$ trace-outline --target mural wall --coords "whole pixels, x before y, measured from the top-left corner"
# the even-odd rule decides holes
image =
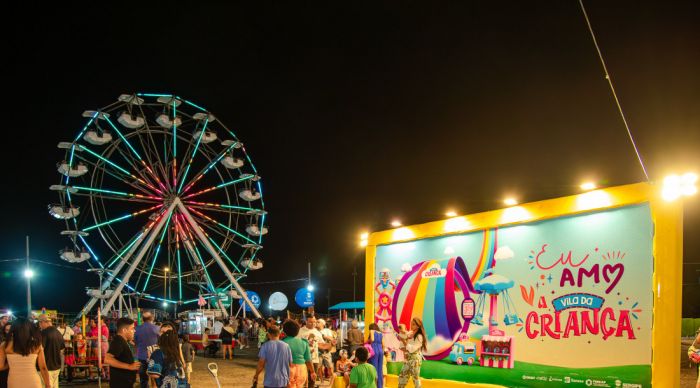
[[[375,318],[396,348],[392,332],[415,316],[423,319],[429,342],[423,376],[479,382],[510,384],[553,386],[563,383],[585,386],[649,386],[651,381],[652,285],[653,260],[652,253],[653,229],[649,204],[642,204],[597,212],[469,233],[377,246],[375,262]],[[401,360],[400,352],[394,352],[397,360]]]

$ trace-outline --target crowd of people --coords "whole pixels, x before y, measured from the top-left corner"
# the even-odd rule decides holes
[[[279,325],[273,320],[268,320],[264,326],[265,340],[260,347],[258,364],[252,385],[257,386],[260,373],[265,372],[263,387],[275,387],[312,388],[328,379],[331,383],[337,375],[342,378],[346,386],[352,388],[383,388],[386,384],[388,349],[385,343],[384,335],[376,324],[369,325],[369,337],[365,340],[357,322],[353,320],[344,342],[346,346],[342,348],[338,346],[339,339],[336,331],[326,326],[326,321],[310,316],[303,321],[289,319]],[[419,378],[422,359],[422,352],[426,350],[425,330],[420,319],[416,317],[411,320],[410,331],[402,326],[397,334],[406,359],[399,376],[399,387],[404,387],[411,378],[416,388],[421,386]]]
[[[0,317],[0,388],[59,388],[59,375],[69,381],[77,371],[82,371],[91,379],[93,369],[108,379],[111,387],[133,387],[137,380],[141,388],[153,387],[188,387],[196,350],[180,322],[155,323],[152,313],[144,312],[141,317],[143,323],[138,325],[130,318],[98,321],[90,319],[84,329],[81,325],[69,326],[63,321],[56,328],[49,316],[41,314],[35,322],[20,317],[9,323],[8,317]],[[267,387],[279,387],[312,388],[327,381],[331,383],[339,376],[349,388],[383,388],[386,384],[386,366],[389,354],[384,335],[376,324],[370,324],[366,339],[354,320],[341,342],[337,330],[311,314],[304,319],[279,321],[272,318],[254,320],[245,318],[217,321],[204,331],[201,344],[204,350],[204,356],[220,353],[223,359],[232,358],[237,345],[242,349],[249,347],[259,347],[259,359],[253,383],[257,385],[260,374],[265,371],[263,385]],[[408,329],[401,325],[397,334],[406,361],[399,375],[399,386],[403,388],[412,377],[415,387],[421,387],[419,379],[422,353],[427,348],[424,331],[420,318],[413,318]],[[105,367],[98,371],[91,362],[101,358]],[[209,335],[218,335],[218,340],[211,340]]]

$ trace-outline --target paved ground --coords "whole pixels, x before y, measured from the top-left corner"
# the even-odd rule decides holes
[[[219,369],[219,381],[222,387],[244,388],[251,386],[257,360],[257,349],[252,350],[248,349],[241,351],[237,349],[235,360],[227,360],[197,357],[194,365],[191,384],[193,388],[205,388],[212,387],[216,388],[216,383],[207,370],[207,364],[210,362],[216,362]],[[680,347],[681,357],[681,366],[680,364],[681,376],[680,387],[685,388],[694,388],[697,377],[695,370],[691,368],[686,355],[687,347],[691,344],[683,342]],[[98,387],[98,384],[81,384],[80,387],[93,388]],[[109,387],[108,383],[104,383],[102,387]]]

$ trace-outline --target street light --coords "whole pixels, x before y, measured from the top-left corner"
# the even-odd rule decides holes
[[[697,191],[696,183],[698,178],[696,174],[692,173],[687,173],[682,175],[671,175],[666,177],[663,182],[662,197],[668,201],[672,201],[682,196],[687,196],[694,195]]]
[[[453,211],[455,210],[450,210],[445,213],[445,215],[448,217],[455,217],[457,216],[457,212]]]
[[[504,200],[504,204],[508,206],[512,206],[517,205],[518,202],[517,201],[515,198],[509,197]]]
[[[307,287],[308,292],[309,291],[313,291],[314,290],[314,286],[311,284],[310,283]]]
[[[395,220],[392,221],[391,224],[392,227],[398,227],[402,226],[402,223],[400,221],[395,219]]]
[[[584,182],[584,183],[580,185],[580,188],[585,191],[588,191],[596,189],[596,187],[595,183],[591,182]]]
[[[25,278],[30,279],[34,276],[34,271],[28,268],[26,269],[25,269],[23,274]]]

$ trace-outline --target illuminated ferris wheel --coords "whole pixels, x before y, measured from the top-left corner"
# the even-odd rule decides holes
[[[243,144],[236,135],[207,110],[189,101],[174,95],[138,93],[121,95],[115,102],[100,109],[84,111],[86,123],[71,142],[59,142],[58,147],[66,152],[57,166],[61,181],[50,188],[58,194],[59,201],[49,206],[49,214],[65,222],[65,229],[60,233],[70,240],[59,256],[69,263],[86,262],[103,276],[100,289],[87,290],[90,297],[82,312],[88,313],[99,300],[105,312],[114,308],[117,301],[123,302],[124,295],[178,305],[198,302],[203,298],[211,299],[226,313],[222,301],[226,297],[243,298],[257,316],[259,314],[238,282],[248,271],[262,268],[262,262],[258,257],[267,228],[260,177]]]

